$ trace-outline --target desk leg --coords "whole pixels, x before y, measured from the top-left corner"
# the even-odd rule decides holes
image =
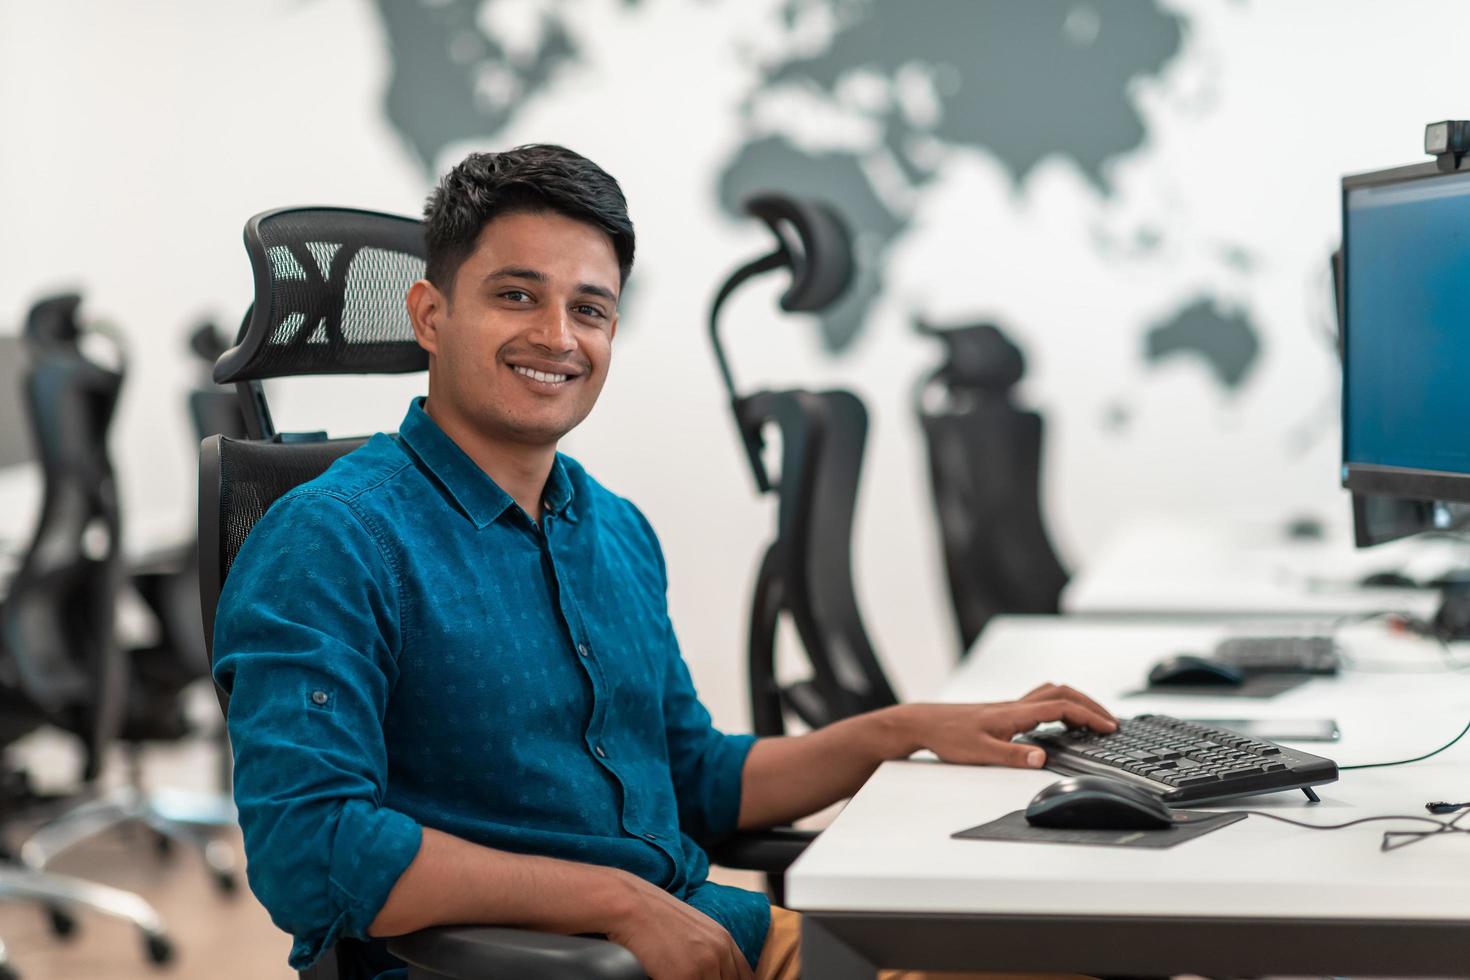
[[[877,968],[808,914],[802,917],[801,942],[801,961],[804,980],[876,980]]]

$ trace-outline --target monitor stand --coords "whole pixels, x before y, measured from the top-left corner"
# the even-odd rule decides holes
[[[1462,573],[1457,580],[1443,587],[1443,600],[1431,623],[1431,629],[1434,635],[1446,641],[1470,640],[1470,574]]]

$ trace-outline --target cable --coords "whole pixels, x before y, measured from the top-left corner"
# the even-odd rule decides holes
[[[1234,811],[1263,817],[1303,828],[1317,830],[1336,830],[1370,822],[1389,821],[1407,821],[1434,824],[1435,830],[1413,831],[1385,831],[1380,842],[1380,851],[1394,850],[1442,833],[1470,833],[1470,828],[1456,826],[1460,819],[1470,814],[1470,810],[1463,811],[1451,820],[1443,821],[1416,815],[1388,815],[1359,818],[1336,824],[1319,824],[1296,820],[1260,810]]]
[[[1437,820],[1431,817],[1416,815],[1384,815],[1359,818],[1336,824],[1321,824],[1306,822],[1280,816],[1270,812],[1254,810],[1236,810],[1229,812],[1242,813],[1260,816],[1301,827],[1319,830],[1337,830],[1368,822],[1400,820],[1429,823],[1441,828],[1449,826],[1452,822]],[[1464,828],[1454,828],[1463,832],[1470,832]]]
[[[1385,762],[1339,766],[1339,771],[1344,771],[1394,766],[1407,764],[1425,760],[1446,750],[1462,739],[1470,730],[1470,723],[1467,723],[1464,729],[1447,743],[1427,753],[1411,758],[1400,760]]]
[[[1386,851],[1403,847],[1440,833],[1451,832],[1470,833],[1470,828],[1464,828],[1456,826],[1461,819],[1468,814],[1462,812],[1447,822],[1442,828],[1434,831],[1384,831],[1379,850]],[[1406,838],[1398,842],[1397,838]]]

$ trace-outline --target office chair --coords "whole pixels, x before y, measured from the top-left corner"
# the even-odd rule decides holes
[[[255,299],[236,346],[219,357],[213,378],[219,383],[237,385],[252,439],[243,440],[217,435],[203,441],[200,466],[200,587],[206,642],[212,658],[214,621],[219,595],[240,546],[273,502],[366,441],[365,437],[328,439],[325,433],[287,434],[275,432],[262,384],[268,378],[344,373],[377,374],[417,372],[427,369],[427,355],[416,343],[403,301],[408,287],[424,273],[424,247],[421,222],[403,217],[348,209],[300,208],[265,212],[246,223],[245,242],[255,275]],[[605,940],[496,927],[446,927],[425,930],[387,942],[387,951],[408,964],[411,980],[501,978],[536,980],[620,980],[645,976],[629,951]],[[779,827],[762,833],[737,834],[710,855],[725,866],[775,873],[785,870],[814,834]],[[348,980],[381,968],[379,944],[345,939],[302,975],[303,980]],[[229,691],[217,689],[223,709],[228,712]]]
[[[228,895],[237,887],[234,852],[217,834],[235,825],[235,813],[228,798],[173,790],[146,792],[141,781],[141,751],[147,743],[179,740],[193,734],[183,712],[183,689],[209,672],[202,644],[198,609],[196,559],[192,545],[157,552],[125,572],[126,579],[152,613],[159,633],[156,643],[123,652],[126,690],[112,736],[125,750],[129,776],[124,784],[94,796],[40,827],[19,849],[20,861],[36,870],[43,870],[59,855],[84,840],[122,825],[145,825],[153,831],[161,854],[178,842],[199,852],[217,886]],[[105,433],[98,433],[95,452],[110,472]]]
[[[1040,474],[1043,421],[1037,413],[1017,409],[1010,394],[1025,372],[1022,352],[994,326],[985,324],[941,330],[918,322],[917,331],[943,342],[946,358],[916,386],[914,400],[928,449],[932,490],[962,652],[967,650],[992,616],[1004,613],[1058,613],[1059,595],[1069,578],[1046,533],[1040,505]]]
[[[99,327],[84,331],[77,320],[78,295],[46,299],[31,310],[24,333],[29,361],[23,392],[45,485],[42,506],[34,534],[0,610],[0,745],[7,745],[48,722],[79,737],[84,751],[83,781],[91,783],[99,776],[105,749],[114,741],[122,723],[127,679],[126,662],[113,637],[114,606],[120,575],[119,518],[113,473],[105,446],[124,375],[120,348],[116,351],[117,367],[108,367],[82,354],[85,336],[107,336]],[[128,921],[141,931],[149,957],[159,964],[171,959],[172,949],[157,913],[139,895],[35,868],[22,849],[22,861],[0,863],[0,896],[40,901],[50,909],[53,929],[64,937],[74,928],[73,910],[85,908]],[[41,802],[29,790],[24,775],[8,771],[0,795],[6,807],[23,812]],[[68,825],[89,803],[58,818],[57,825]]]
[[[735,270],[718,291],[708,317],[711,341],[758,491],[778,495],[777,532],[760,565],[751,613],[748,668],[754,730],[761,736],[784,734],[788,710],[811,728],[898,702],[863,627],[852,583],[850,549],[851,529],[867,427],[867,413],[861,401],[848,391],[765,390],[739,395],[719,335],[718,312],[735,289],[752,277],[783,267],[792,270],[792,281],[779,303],[790,312],[819,312],[835,302],[852,280],[853,260],[849,234],[837,213],[823,204],[766,193],[746,202],[746,211],[766,223],[779,241],[776,250]],[[775,670],[776,631],[783,614],[794,622],[813,674],[790,686],[779,683]],[[763,461],[764,432],[769,425],[778,429],[782,446],[780,474],[773,480]]]

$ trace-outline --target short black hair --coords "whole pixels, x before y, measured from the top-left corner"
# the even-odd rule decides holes
[[[425,205],[426,278],[446,293],[451,289],[459,268],[474,249],[479,233],[490,221],[507,214],[550,211],[595,226],[609,235],[619,262],[620,285],[625,284],[633,264],[635,237],[624,196],[617,181],[593,162],[561,145],[532,144],[497,153],[472,153],[443,177]]]

